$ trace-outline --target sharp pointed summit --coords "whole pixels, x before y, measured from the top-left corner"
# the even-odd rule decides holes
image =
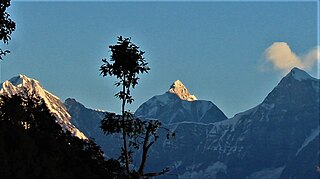
[[[224,120],[227,118],[224,114],[216,105],[209,101],[202,100],[198,100],[195,96],[190,94],[187,89],[180,80],[176,80],[171,86],[168,91],[161,95],[157,95],[153,97],[146,102],[141,105],[135,112],[135,116],[140,117],[146,119],[157,119],[166,124],[171,124],[181,122],[190,122],[211,123]]]
[[[187,89],[180,80],[176,80],[171,86],[168,92],[174,94],[176,94],[180,99],[189,101],[193,101],[197,100],[196,96],[190,94]]]

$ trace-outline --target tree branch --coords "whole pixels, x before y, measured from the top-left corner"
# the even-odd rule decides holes
[[[147,155],[149,148],[148,146],[150,145],[148,145],[151,129],[148,125],[146,132],[145,137],[143,144],[143,148],[142,149],[143,151],[141,159],[141,162],[138,172],[141,176],[143,173],[144,168],[146,163]]]
[[[142,175],[145,177],[153,177],[163,175],[168,172],[169,172],[169,168],[166,168],[164,169],[160,172],[152,172],[144,174]]]

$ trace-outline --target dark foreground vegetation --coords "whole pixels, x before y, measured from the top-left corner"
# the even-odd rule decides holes
[[[23,95],[17,95],[10,97],[0,96],[0,178],[20,178],[27,179],[44,178],[48,179],[53,178],[126,178],[122,175],[123,171],[118,161],[114,160],[105,160],[101,149],[92,140],[82,140],[76,137],[73,137],[69,131],[63,131],[62,127],[55,122],[55,117],[51,114],[42,100],[36,98]]]

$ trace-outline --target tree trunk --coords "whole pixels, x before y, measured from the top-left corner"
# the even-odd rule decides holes
[[[143,176],[143,172],[145,167],[147,158],[148,150],[150,146],[149,144],[148,146],[150,134],[150,129],[148,125],[146,132],[146,135],[145,136],[142,150],[143,150],[141,161],[141,162],[138,172],[140,176]]]
[[[124,97],[123,95],[122,108],[122,125],[123,125],[122,127],[123,131],[122,136],[123,134],[123,143],[125,158],[125,164],[126,170],[128,175],[130,176],[129,161],[127,145],[126,137],[126,133],[125,118],[125,110],[126,96],[124,95],[125,93],[125,76],[124,74],[123,81],[123,92],[122,90]]]

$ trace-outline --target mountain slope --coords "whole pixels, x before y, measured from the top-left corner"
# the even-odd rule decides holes
[[[203,100],[198,100],[195,96],[190,94],[186,88],[179,80],[178,80],[173,83],[168,91],[164,94],[155,96],[150,99],[139,107],[135,113],[135,116],[146,119],[157,119],[165,124],[169,124],[186,121],[192,122],[211,123],[224,120],[227,118],[221,110],[215,105],[212,102]]]
[[[162,140],[157,142],[150,159],[150,168],[168,166],[172,166],[173,170],[172,173],[179,174],[180,178],[215,178],[218,176],[224,176],[228,178],[276,178],[289,176],[293,178],[304,176],[311,179],[318,175],[315,168],[319,154],[319,97],[319,80],[311,77],[303,71],[295,68],[290,73],[283,78],[280,82],[268,95],[262,103],[251,109],[242,113],[235,115],[233,118],[210,124],[203,124],[191,122],[183,122],[170,126],[176,132],[177,136],[175,141]],[[296,168],[305,165],[304,160],[311,161],[304,169]]]
[[[100,146],[107,156],[108,157],[114,158],[118,158],[120,155],[120,151],[121,139],[116,134],[114,135],[105,135],[100,127],[100,124],[101,120],[109,113],[99,110],[95,110],[87,108],[83,105],[74,99],[70,98],[69,98],[65,100],[64,104],[69,113],[71,114],[72,118],[71,122],[80,130],[84,132],[85,135],[91,137],[89,138],[94,138],[95,142]]]
[[[176,133],[176,138],[170,141],[165,138],[165,131],[159,131],[159,138],[150,151],[147,170],[152,171],[169,166],[171,170],[171,174],[175,174],[182,178],[245,178],[250,179],[273,178],[307,178],[314,179],[320,177],[316,170],[316,165],[319,165],[319,125],[320,117],[319,81],[298,68],[293,68],[267,96],[262,103],[247,111],[240,113],[229,119],[225,119],[215,122],[210,122],[216,120],[208,118],[209,122],[204,122],[200,116],[208,112],[208,107],[194,98],[190,101],[181,99],[177,94],[170,92],[152,98],[141,106],[137,111],[136,115],[148,118],[156,118],[162,120],[165,127],[170,129]],[[77,110],[72,110],[71,114],[80,120],[85,120]],[[162,178],[176,178],[176,176],[169,175]],[[114,147],[106,146],[103,150],[109,150]],[[182,93],[188,97],[182,97],[189,100],[188,93]],[[198,101],[201,107],[194,107]],[[197,112],[199,108],[206,112]],[[92,112],[91,116],[98,116]]]
[[[247,175],[251,171],[257,172],[267,168],[279,168],[284,167],[291,158],[293,158],[307,137],[314,130],[319,126],[319,80],[313,78],[303,71],[295,67],[285,76],[275,88],[271,91],[263,102],[255,108],[255,110],[240,118],[234,127],[234,131],[228,131],[223,140],[226,140],[232,146],[236,146],[237,149],[242,149],[235,158],[229,158],[228,161],[234,169],[230,170],[230,177],[243,176]],[[248,171],[247,174],[242,171]],[[313,174],[309,173],[310,177]]]
[[[309,179],[313,179],[320,178],[320,174],[319,172],[315,172],[316,169],[319,164],[319,156],[320,158],[319,145],[320,140],[319,137],[319,131],[317,131],[317,135],[312,138],[306,145],[301,148],[300,149],[298,153],[292,158],[290,160],[286,165],[280,177],[281,179],[292,178],[305,178],[307,175]]]
[[[71,132],[74,136],[76,136],[81,139],[87,139],[87,138],[84,134],[71,124],[69,120],[71,117],[62,103],[59,98],[55,96],[43,88],[38,81],[27,77],[27,76],[23,75],[19,75],[19,76],[14,77],[0,84],[1,87],[0,92],[1,95],[9,96],[9,97],[16,94],[20,94],[39,97],[41,99],[43,99],[50,112],[56,117],[56,122],[64,129],[62,130],[67,130]]]

